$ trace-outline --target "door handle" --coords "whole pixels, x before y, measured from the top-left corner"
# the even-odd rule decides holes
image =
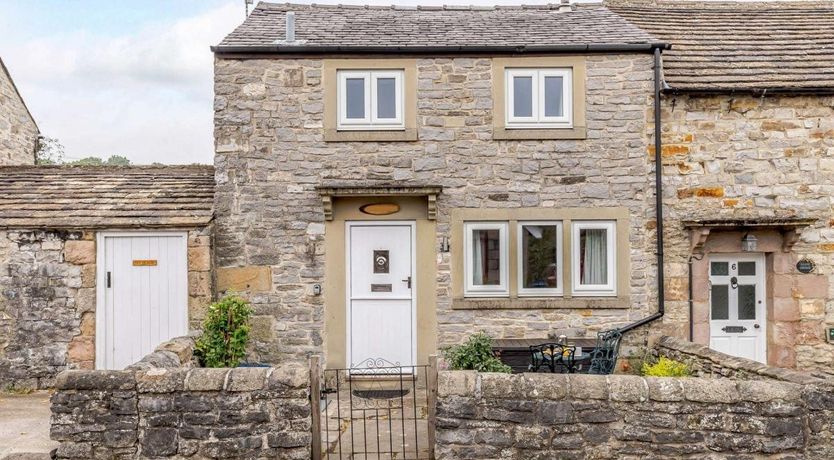
[[[111,287],[111,272],[107,271],[109,272],[106,272],[106,287],[109,288]]]
[[[405,279],[401,280],[402,282],[406,282],[407,284],[407,288],[411,289],[412,285],[412,278],[413,277],[409,276]]]
[[[759,329],[760,327],[760,326],[757,322],[755,325],[754,323],[754,328]]]

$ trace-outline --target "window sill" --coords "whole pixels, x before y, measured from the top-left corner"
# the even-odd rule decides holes
[[[514,128],[508,129],[504,127],[494,127],[493,132],[493,140],[566,140],[577,139],[579,140],[587,138],[587,130],[585,127],[563,128]]]
[[[370,130],[366,131],[358,130],[348,130],[324,129],[324,142],[401,142],[416,141],[418,138],[416,129],[411,128],[396,130]]]
[[[520,297],[516,298],[457,298],[452,300],[452,310],[511,310],[515,309],[526,310],[569,309],[627,309],[631,307],[629,297],[618,297],[602,298],[582,297],[564,298],[560,297],[542,298]]]

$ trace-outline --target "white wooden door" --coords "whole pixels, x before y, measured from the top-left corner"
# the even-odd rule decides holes
[[[407,222],[399,223],[347,222],[347,232],[348,328],[348,365],[352,368],[370,368],[384,366],[412,366],[415,358],[414,301],[415,284],[414,273],[414,224]]]
[[[187,264],[187,236],[183,233],[105,233],[98,236],[98,299],[96,317],[97,328],[96,343],[96,364],[98,369],[121,369],[136,362],[156,348],[162,342],[175,337],[185,335],[188,331],[187,304],[188,299]]]
[[[765,278],[764,274],[765,266],[763,254],[744,255],[723,255],[710,257],[710,347],[724,353],[766,363]]]

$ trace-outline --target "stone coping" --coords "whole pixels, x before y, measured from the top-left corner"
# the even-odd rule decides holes
[[[660,355],[685,362],[689,361],[706,362],[710,365],[710,369],[723,368],[735,371],[735,378],[759,378],[776,380],[803,385],[813,384],[834,388],[834,380],[817,377],[808,373],[794,370],[769,366],[749,359],[732,356],[713,350],[706,346],[669,336],[664,336],[659,338],[654,347]],[[707,369],[701,369],[706,373]]]
[[[529,373],[521,374],[479,373],[475,371],[440,371],[438,378],[438,394],[440,398],[459,396],[490,399],[537,400],[606,400],[618,402],[644,402],[648,401],[671,402],[727,403],[780,401],[795,402],[810,394],[819,395],[824,394],[819,389],[790,382],[696,378],[646,377],[627,375],[596,375]]]
[[[309,380],[309,368],[301,364],[291,363],[279,367],[259,368],[207,368],[173,369],[158,368],[146,370],[68,370],[59,374],[56,380],[56,390],[136,390],[142,393],[169,393],[185,391],[201,392],[214,391],[241,392],[266,390],[270,391],[291,388],[307,388]]]
[[[186,336],[177,337],[164,342],[157,346],[153,352],[147,355],[137,362],[127,367],[128,370],[144,370],[158,368],[171,368],[196,367],[196,359],[193,353],[197,338],[202,334],[198,331],[193,331]]]

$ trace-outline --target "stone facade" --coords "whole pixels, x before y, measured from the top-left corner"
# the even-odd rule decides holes
[[[830,458],[834,453],[834,394],[833,390],[784,382],[689,378],[648,378],[618,375],[608,376],[552,374],[480,374],[473,371],[444,371],[439,374],[437,416],[437,458],[614,459],[629,458],[675,459],[682,458]]]
[[[646,154],[652,108],[652,58],[648,54],[587,56],[586,105],[587,140],[495,141],[492,136],[492,60],[487,58],[417,58],[417,142],[324,142],[322,61],[318,59],[239,59],[222,55],[215,60],[216,222],[216,251],[218,268],[267,268],[273,280],[266,290],[243,289],[262,318],[269,319],[266,334],[253,345],[257,359],[272,362],[304,359],[305,355],[323,352],[324,310],[322,298],[313,295],[312,285],[324,281],[324,212],[315,187],[331,182],[441,185],[444,191],[437,198],[436,248],[450,235],[450,210],[457,208],[624,207],[630,212],[629,245],[630,263],[628,303],[622,307],[589,309],[574,305],[543,309],[513,310],[453,310],[449,252],[436,253],[437,331],[439,346],[458,342],[479,327],[496,337],[541,337],[556,329],[574,328],[589,334],[647,316],[655,309],[654,252],[651,164]]]
[[[0,61],[0,166],[7,165],[34,164],[39,132],[38,128],[16,88],[1,59]]]
[[[760,250],[768,252],[768,362],[774,365],[834,373],[834,344],[825,343],[824,329],[834,326],[834,237],[832,203],[834,186],[834,96],[683,96],[666,95],[663,100],[663,134],[664,192],[667,232],[666,236],[667,314],[663,321],[663,333],[688,337],[687,275],[691,241],[681,222],[686,220],[732,218],[775,218],[796,217],[816,219],[815,224],[800,231],[800,238],[790,252],[782,252],[783,237],[777,232],[758,231]],[[708,343],[708,291],[706,287],[707,263],[696,261],[693,267],[695,290],[695,342]],[[738,252],[741,233],[723,232],[709,235],[705,247],[708,252]],[[812,274],[801,274],[793,267],[802,257],[812,260],[817,267]]]
[[[310,459],[311,419],[309,392],[309,370],[303,366],[290,365],[280,368],[189,369],[167,369],[155,368],[139,371],[64,371],[57,379],[57,391],[52,398],[52,439],[60,442],[56,458],[75,459],[149,458],[249,458]]]
[[[58,373],[66,369],[93,369],[95,365],[96,303],[96,232],[91,230],[0,230],[0,388],[11,386],[27,388],[51,388]],[[212,300],[211,227],[190,231],[188,236],[189,316],[192,327],[197,327],[204,316],[205,310]]]

